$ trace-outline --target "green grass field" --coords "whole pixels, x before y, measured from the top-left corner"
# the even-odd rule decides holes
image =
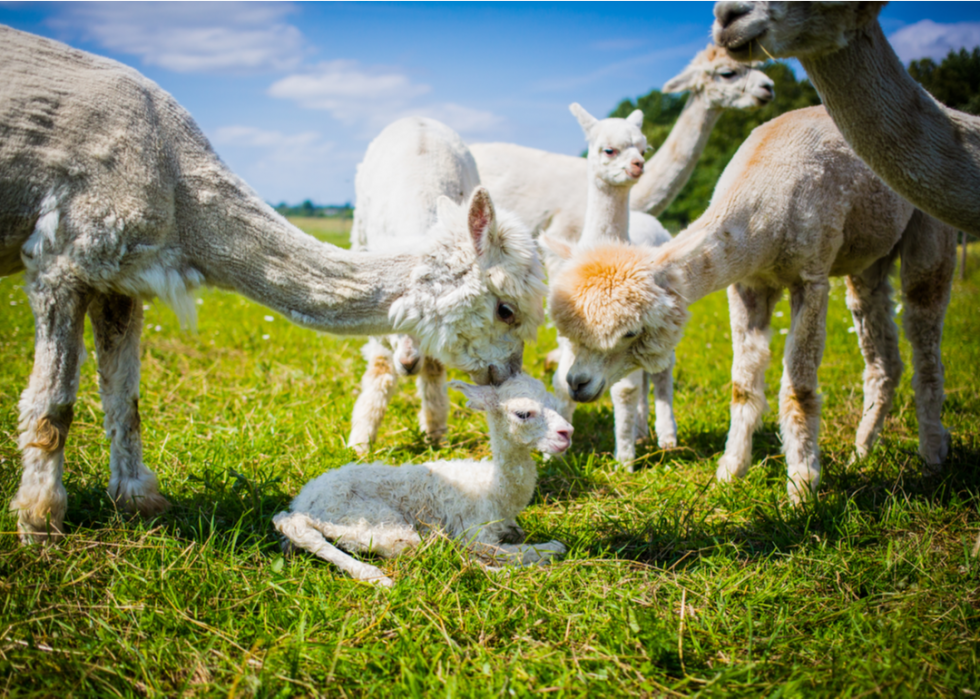
[[[154,522],[121,515],[105,493],[109,459],[92,359],[84,367],[67,455],[68,537],[59,547],[19,547],[12,514],[0,513],[0,696],[127,696],[570,696],[971,696],[980,691],[980,561],[970,553],[980,530],[980,256],[973,256],[967,281],[957,282],[945,328],[946,400],[944,420],[955,436],[949,465],[941,478],[920,478],[910,377],[907,372],[880,445],[868,459],[849,464],[861,403],[861,360],[844,302],[843,283],[833,284],[825,357],[820,373],[824,402],[821,443],[824,474],[819,501],[796,510],[788,505],[774,409],[754,441],[756,465],[743,483],[715,487],[711,479],[727,433],[731,350],[724,292],[697,303],[677,356],[676,405],[682,448],[671,452],[642,448],[643,468],[633,475],[612,469],[612,413],[608,398],[577,411],[575,442],[568,458],[541,463],[538,493],[520,520],[533,542],[557,538],[571,547],[566,560],[550,568],[490,574],[465,559],[450,541],[431,537],[418,553],[379,564],[397,583],[391,591],[355,583],[309,555],[282,557],[269,522],[309,478],[355,458],[343,445],[361,370],[360,338],[339,339],[291,326],[281,316],[232,294],[207,289],[201,296],[198,334],[181,331],[172,312],[158,301],[147,302],[141,404],[146,458],[174,507]],[[16,404],[31,369],[33,326],[19,276],[0,280],[0,500],[9,502],[19,483]],[[436,452],[426,445],[417,427],[414,388],[404,383],[383,426],[376,457],[392,461],[488,454],[484,420],[454,400],[448,444]],[[773,408],[789,313],[785,300],[776,310],[773,365],[767,377]],[[526,354],[526,368],[539,377],[555,331],[544,327]],[[336,241],[347,229],[315,232]]]

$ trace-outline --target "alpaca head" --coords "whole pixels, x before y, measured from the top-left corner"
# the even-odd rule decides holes
[[[654,374],[669,367],[672,352],[680,340],[687,317],[686,307],[677,291],[677,280],[672,274],[655,268],[656,250],[619,242],[611,242],[575,250],[565,243],[545,236],[543,242],[556,254],[567,260],[550,287],[549,310],[554,324],[565,340],[562,352],[571,354],[561,363],[565,375],[558,378],[568,383],[569,395],[579,403],[598,399],[606,388],[639,367]]]
[[[611,186],[633,186],[643,173],[644,161],[643,154],[648,148],[646,139],[642,131],[643,113],[638,109],[633,111],[626,119],[618,118],[596,119],[577,103],[573,103],[569,108],[573,115],[578,119],[588,142],[588,159],[591,176]]]
[[[744,63],[740,63],[727,55],[725,51],[710,43],[707,48],[700,52],[681,73],[668,81],[662,88],[662,93],[677,93],[687,91],[702,95],[711,107],[717,109],[754,109],[768,104],[774,97],[774,83],[765,73]]]
[[[856,32],[876,19],[885,2],[736,2],[717,2],[714,9],[715,19],[712,31],[714,40],[736,59],[743,61],[793,57],[808,58],[834,52],[846,46]]]
[[[513,376],[499,386],[475,386],[458,381],[449,382],[450,387],[460,391],[467,397],[469,408],[486,412],[491,431],[510,443],[550,454],[560,454],[570,446],[573,428],[557,411],[557,401],[546,389],[542,382],[522,373]]]
[[[512,213],[495,210],[487,190],[479,186],[472,194],[467,205],[460,206],[444,195],[437,200],[437,222],[430,232],[433,242],[412,272],[409,288],[391,307],[390,316],[398,332],[411,334],[416,338],[423,353],[469,373],[475,382],[498,384],[521,370],[524,341],[534,339],[537,327],[543,319],[544,276],[536,245],[529,229]]]

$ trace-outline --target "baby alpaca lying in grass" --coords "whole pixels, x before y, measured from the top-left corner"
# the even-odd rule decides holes
[[[323,474],[306,484],[291,504],[290,511],[277,514],[272,523],[291,543],[337,565],[356,579],[390,586],[394,583],[376,567],[356,560],[327,541],[331,539],[348,551],[368,551],[384,557],[393,557],[421,543],[420,533],[435,528],[463,542],[469,550],[499,563],[518,565],[541,563],[567,551],[558,541],[535,545],[508,545],[500,542],[517,527],[514,517],[529,504],[536,484],[537,468],[531,454],[534,449],[550,454],[562,453],[570,444],[573,427],[556,411],[557,403],[540,381],[519,373],[499,386],[475,386],[454,380],[449,385],[465,394],[472,409],[485,411],[489,428],[492,458],[483,460],[447,460],[397,466],[380,463],[351,463]]]

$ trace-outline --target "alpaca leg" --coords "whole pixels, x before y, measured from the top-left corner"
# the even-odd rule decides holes
[[[904,294],[905,309],[903,321],[904,329],[912,347],[914,372],[912,382],[915,395],[919,434],[919,454],[933,470],[942,464],[948,454],[951,436],[941,423],[941,410],[944,399],[944,369],[941,356],[941,343],[944,318],[949,301],[955,264],[956,246],[955,230],[917,211],[902,241],[901,281]],[[917,224],[914,235],[911,227]]]
[[[154,515],[166,510],[170,503],[159,493],[156,475],[144,465],[143,461],[138,404],[139,398],[140,364],[139,346],[142,323],[142,305],[138,299],[116,294],[99,294],[90,302],[88,310],[95,338],[100,388],[105,416],[105,431],[111,442],[109,495],[122,507],[131,512],[137,511],[146,516]]]
[[[437,445],[448,430],[447,424],[450,405],[446,382],[446,369],[440,361],[426,355],[422,360],[422,366],[417,381],[418,394],[421,400],[421,407],[419,417],[420,426],[433,445]]]
[[[744,477],[751,465],[752,449],[752,435],[761,424],[763,414],[767,408],[764,377],[771,356],[769,348],[771,333],[770,322],[773,308],[781,296],[781,290],[769,288],[754,288],[739,284],[728,286],[728,294],[733,347],[731,421],[724,455],[719,461],[716,473],[717,480],[724,481]]]
[[[335,565],[355,579],[369,582],[386,587],[393,587],[393,581],[378,568],[358,561],[329,543],[311,518],[303,513],[293,512],[281,512],[273,518],[273,526],[295,546],[311,553]]]
[[[655,429],[658,439],[660,449],[674,449],[677,445],[677,426],[673,410],[673,371],[676,361],[675,356],[672,352],[670,366],[662,372],[651,375],[653,385],[655,405]],[[646,400],[646,391],[643,399]],[[643,427],[647,424],[644,420]]]
[[[491,566],[503,565],[514,566],[544,565],[567,553],[567,548],[561,542],[553,541],[540,544],[496,544],[484,542],[471,542],[466,545],[468,549],[482,558],[488,559]]]
[[[649,396],[651,388],[651,373],[643,372],[643,381],[637,406],[635,443],[638,445],[645,443],[649,436],[649,415],[650,411]]]
[[[558,339],[560,355],[557,368],[552,378],[553,389],[558,402],[558,411],[568,422],[572,422],[576,404],[570,396],[566,379],[567,373],[575,360],[567,341],[559,335]]]
[[[629,471],[633,472],[633,462],[635,458],[635,444],[637,428],[636,422],[639,402],[644,382],[642,369],[637,369],[613,385],[610,392],[614,408],[614,415],[616,446],[615,458],[621,465],[625,465]]]
[[[354,406],[351,419],[351,432],[347,444],[360,456],[365,455],[376,438],[379,427],[397,384],[397,380],[391,352],[376,338],[371,338],[362,350],[367,362],[367,368],[361,382],[362,391]]]
[[[898,330],[892,316],[891,288],[888,279],[892,266],[893,258],[884,258],[860,275],[847,277],[847,304],[852,314],[861,350],[865,361],[864,380],[864,401],[862,418],[857,431],[856,442],[856,452],[859,457],[866,457],[873,446],[890,410],[903,367],[898,345]]]
[[[804,498],[815,494],[820,481],[819,445],[820,398],[818,393],[817,374],[825,343],[825,325],[830,283],[825,279],[817,279],[791,289],[792,322],[784,354],[784,369],[780,394],[780,422],[788,474],[787,490],[792,502],[797,503]]]
[[[25,286],[35,318],[35,361],[29,383],[20,400],[19,445],[22,452],[23,473],[20,488],[11,503],[11,510],[18,512],[18,533],[23,544],[61,538],[63,521],[67,506],[67,494],[62,482],[65,443],[73,417],[73,408],[78,388],[80,364],[84,361],[85,351],[83,337],[87,292],[79,292],[70,279],[59,279],[57,284],[51,286],[33,274]]]

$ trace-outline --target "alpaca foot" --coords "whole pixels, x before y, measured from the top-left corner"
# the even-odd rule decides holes
[[[665,437],[658,437],[658,445],[661,450],[672,450],[677,448],[677,439],[675,435],[671,437],[663,436]]]
[[[748,469],[749,464],[742,464],[735,459],[730,457],[726,454],[719,459],[715,477],[718,482],[729,482],[740,478],[744,476]]]
[[[129,479],[117,484],[110,482],[109,493],[119,508],[130,513],[139,514],[144,517],[154,517],[169,509],[171,503],[158,492],[156,476],[150,472],[146,472],[142,477]]]
[[[17,513],[18,519],[17,527],[19,538],[22,544],[38,544],[55,543],[64,537],[63,526],[64,515],[67,509],[67,494],[60,482],[52,488],[50,483],[45,483],[46,487],[40,487],[36,484],[22,485],[10,505],[10,510]]]
[[[41,545],[58,543],[64,536],[61,521],[54,521],[47,517],[41,518],[34,518],[24,515],[23,510],[18,518],[17,530],[20,541],[23,545],[37,544]]]
[[[545,544],[533,545],[534,549],[539,553],[540,557],[537,565],[545,565],[551,562],[555,559],[564,556],[568,550],[564,544],[556,540],[553,540]]]
[[[501,539],[502,543],[511,544],[522,544],[526,539],[526,533],[520,525],[514,521],[506,522],[506,528],[501,535]]]

